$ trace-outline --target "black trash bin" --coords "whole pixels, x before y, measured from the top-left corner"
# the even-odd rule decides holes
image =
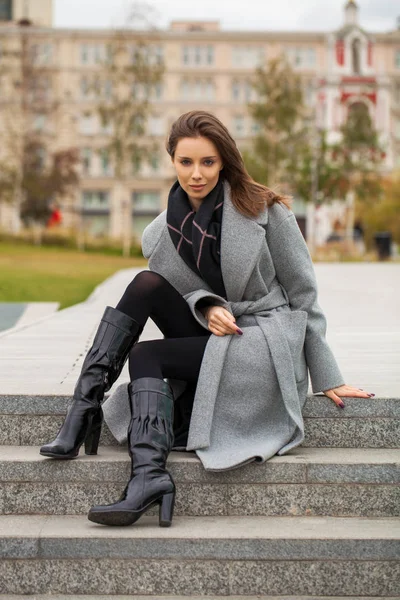
[[[377,232],[374,237],[375,243],[377,249],[378,255],[379,260],[384,260],[389,258],[391,254],[391,250],[392,236],[390,232]]]

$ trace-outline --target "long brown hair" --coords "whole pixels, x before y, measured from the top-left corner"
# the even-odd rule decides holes
[[[236,209],[247,217],[256,217],[263,211],[266,206],[271,206],[275,203],[280,202],[290,208],[290,197],[279,195],[269,188],[254,181],[247,171],[242,157],[234,140],[228,130],[216,116],[206,111],[195,110],[182,114],[173,124],[166,145],[167,152],[173,159],[179,139],[185,138],[204,137],[212,141],[218,150],[224,165],[221,174],[229,183],[231,187],[232,201]]]

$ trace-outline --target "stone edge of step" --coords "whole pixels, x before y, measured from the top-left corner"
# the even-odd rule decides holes
[[[0,517],[0,556],[4,559],[113,559],[192,560],[325,560],[373,560],[398,561],[400,554],[400,519],[390,518],[372,519],[368,518],[296,517],[175,517],[172,528],[160,528],[156,517],[144,517],[132,527],[105,527],[90,523],[82,516],[39,517],[30,515],[17,517]]]
[[[0,594],[0,600],[189,600],[204,600],[208,598],[212,600],[216,598],[219,600],[382,600],[382,596],[339,596],[292,596],[264,596],[259,595],[233,596],[172,596],[148,595],[144,596],[140,595],[75,595],[22,595],[4,595]],[[400,596],[393,596],[389,597],[385,596],[383,600],[400,600]]]
[[[168,466],[176,482],[195,484],[284,484],[395,485],[400,483],[400,452],[395,449],[356,449],[349,453],[346,449],[328,448],[299,448],[286,455],[273,457],[264,463],[247,465],[245,469],[216,472],[205,471],[202,467],[200,461],[194,453],[171,452],[168,462]],[[95,484],[99,482],[120,483],[125,481],[129,473],[129,458],[124,448],[103,447],[98,456],[86,456],[82,454],[77,460],[64,462],[45,458],[39,455],[39,448],[32,446],[0,446],[0,482],[5,483],[76,483]]]
[[[309,395],[303,408],[303,417],[308,418],[324,418],[374,417],[389,418],[400,417],[400,398],[390,397],[380,397],[367,399],[357,398],[345,398],[345,410],[339,409],[331,401],[324,396]],[[50,415],[65,414],[67,408],[72,399],[71,395],[0,395],[0,415],[25,415],[29,414],[40,415]]]

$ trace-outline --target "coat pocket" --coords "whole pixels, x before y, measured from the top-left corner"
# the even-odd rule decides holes
[[[279,311],[275,315],[279,320],[286,339],[288,343],[293,363],[296,382],[302,382],[308,375],[305,357],[304,346],[308,316],[306,311]]]

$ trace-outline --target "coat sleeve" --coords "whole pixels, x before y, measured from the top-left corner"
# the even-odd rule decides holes
[[[315,274],[311,258],[306,244],[293,213],[289,213],[275,228],[271,229],[267,226],[267,241],[275,269],[277,278],[286,290],[292,310],[305,310],[308,315],[305,342],[305,356],[311,379],[312,389],[314,393],[328,390],[344,384],[344,380],[331,350],[326,340],[326,319],[317,301],[317,286]]]
[[[224,298],[209,291],[201,289],[185,294],[184,298],[188,304],[191,311],[198,323],[208,330],[208,323],[200,310],[203,307],[207,305],[222,306],[232,313],[229,303]]]

